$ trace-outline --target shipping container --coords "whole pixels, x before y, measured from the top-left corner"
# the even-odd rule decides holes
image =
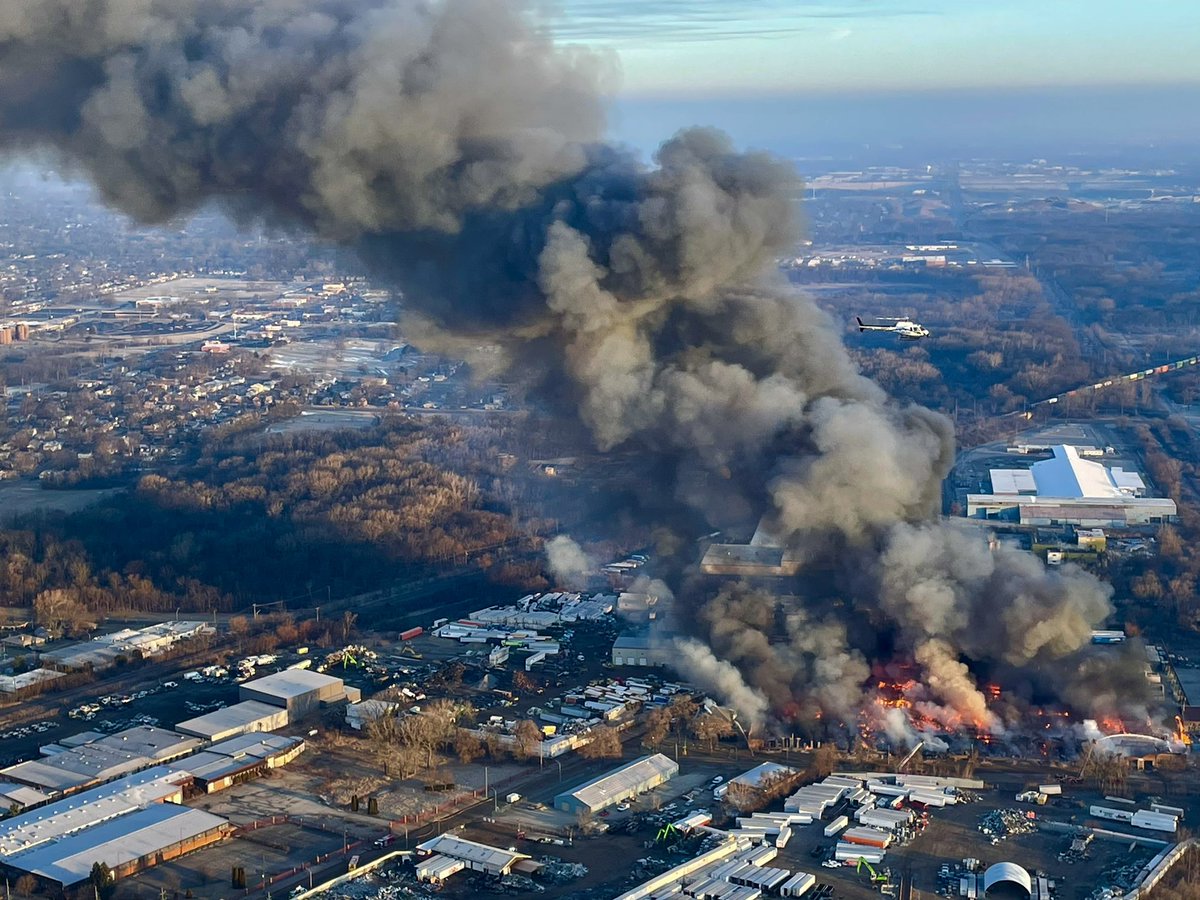
[[[835,860],[843,862],[855,862],[860,858],[873,865],[881,863],[886,855],[884,850],[861,845],[839,842],[835,849]]]
[[[1117,821],[1131,823],[1134,815],[1134,810],[1121,810],[1102,806],[1092,805],[1089,810],[1090,814],[1095,817],[1112,821]]]
[[[423,627],[418,626],[416,627],[410,628],[400,633],[399,638],[402,641],[410,640],[423,634],[424,630]]]
[[[1152,802],[1150,805],[1152,811],[1172,816],[1179,820],[1184,819],[1184,810],[1181,808]]]
[[[846,843],[884,849],[890,845],[893,836],[889,832],[876,828],[860,826],[847,829],[841,836],[841,841]]]
[[[825,837],[831,837],[837,834],[848,826],[849,820],[847,815],[841,815],[826,825],[823,832]]]
[[[1135,827],[1151,830],[1175,833],[1177,829],[1177,819],[1172,816],[1150,811],[1140,810],[1132,815],[1131,824]]]
[[[799,872],[794,875],[780,886],[780,895],[784,897],[800,897],[815,886],[816,882],[815,874]]]

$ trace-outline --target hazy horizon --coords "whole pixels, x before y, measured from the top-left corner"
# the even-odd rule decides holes
[[[1036,156],[1067,156],[1168,158],[1200,147],[1200,123],[1184,113],[1200,102],[1200,86],[991,89],[941,91],[725,94],[701,98],[674,96],[621,96],[612,105],[611,131],[614,138],[648,152],[673,132],[689,125],[710,125],[730,132],[739,145],[766,149],[790,157],[861,155],[902,160],[914,155],[947,158],[966,156],[1021,158]]]

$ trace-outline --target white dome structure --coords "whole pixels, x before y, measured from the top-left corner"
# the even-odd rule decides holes
[[[986,898],[1000,898],[1018,900],[1029,900],[1032,894],[1033,888],[1031,876],[1023,867],[1011,862],[1001,862],[993,865],[986,870],[983,877],[983,885]]]

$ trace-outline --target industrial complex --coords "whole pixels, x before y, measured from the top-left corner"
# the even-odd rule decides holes
[[[992,494],[968,494],[966,513],[968,517],[1017,521],[1023,525],[1072,525],[1087,528],[1157,525],[1175,521],[1177,508],[1173,499],[1145,497],[1146,485],[1137,473],[1084,458],[1079,447],[1064,444],[1048,448],[1053,456],[1021,469],[990,469]]]

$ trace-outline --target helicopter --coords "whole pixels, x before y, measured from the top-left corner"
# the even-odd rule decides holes
[[[888,318],[878,317],[877,321],[894,323],[890,325],[867,325],[861,317],[855,317],[860,333],[868,331],[882,331],[894,333],[902,340],[915,341],[931,335],[929,329],[907,318]]]

